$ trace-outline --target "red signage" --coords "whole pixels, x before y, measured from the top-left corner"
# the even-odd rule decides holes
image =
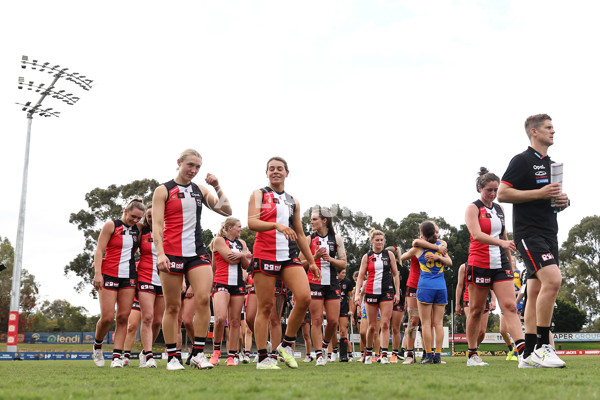
[[[16,346],[18,337],[18,317],[19,319],[18,311],[11,311],[9,314],[9,319],[7,337],[7,342],[6,342],[8,346]]]

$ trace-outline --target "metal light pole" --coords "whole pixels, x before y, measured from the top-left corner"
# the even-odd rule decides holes
[[[19,77],[18,89],[34,90],[42,95],[33,107],[29,101],[24,104],[18,103],[27,114],[27,132],[25,152],[20,207],[14,262],[7,342],[7,352],[17,352],[18,325],[23,248],[28,173],[31,127],[34,114],[46,117],[59,116],[60,111],[53,111],[53,108],[42,109],[41,104],[47,96],[61,100],[70,105],[74,105],[80,98],[70,93],[65,93],[65,90],[56,90],[55,85],[61,77],[74,83],[87,91],[91,89],[92,80],[85,77],[76,72],[67,72],[69,68],[62,68],[58,65],[51,66],[48,62],[42,64],[35,60],[29,61],[28,56],[22,56],[21,65],[23,69],[29,68],[42,72],[46,71],[54,77],[52,81],[46,88],[44,83],[36,85],[33,81],[25,82],[24,77]]]

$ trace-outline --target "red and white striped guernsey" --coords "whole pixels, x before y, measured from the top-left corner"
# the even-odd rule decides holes
[[[101,268],[101,272],[106,275],[119,278],[132,279],[136,279],[136,271],[134,254],[138,246],[138,240],[139,230],[136,224],[130,227],[126,226],[120,219],[113,220],[115,229],[107,244]]]
[[[193,182],[186,186],[180,185],[173,180],[164,184],[168,193],[164,215],[164,236],[163,243],[165,254],[173,256],[184,257],[192,257],[198,255],[205,246],[203,239],[203,234],[201,224],[201,219],[203,195],[199,187]]]
[[[245,286],[241,265],[241,262],[235,264],[231,264],[221,256],[219,252],[215,250],[214,255],[216,268],[214,278],[214,282],[231,286]],[[241,253],[243,249],[241,242],[237,239],[232,241],[226,238],[224,238],[227,245],[233,253]]]
[[[380,253],[376,253],[371,249],[367,254],[367,283],[365,289],[365,293],[378,295],[390,292],[394,289],[391,273],[391,262],[388,251],[384,250]]]
[[[291,260],[298,257],[297,245],[295,241],[290,241],[280,232],[275,229],[264,232],[257,232],[254,247],[254,257],[259,259],[273,261],[284,261]],[[275,192],[269,186],[261,189],[263,195],[260,216],[260,220],[268,222],[275,222],[293,228],[293,217],[296,210],[296,205],[293,197],[285,192],[279,193]]]
[[[153,284],[151,285],[160,286],[161,282],[158,275],[157,264],[157,254],[155,246],[153,242],[152,232],[149,227],[147,227],[142,229],[142,233],[140,247],[140,259],[138,265],[138,281]]]
[[[469,250],[468,265],[486,269],[498,269],[509,266],[509,262],[505,251],[500,246],[484,244],[474,240],[471,234],[471,241]],[[502,238],[505,228],[504,215],[500,206],[496,203],[492,203],[492,208],[486,207],[480,199],[472,203],[478,208],[478,221],[482,232],[487,234],[495,238]]]
[[[319,236],[315,231],[311,233],[310,249],[313,256],[318,248],[325,248],[327,251],[330,257],[335,258],[337,251],[337,244],[335,234],[330,231],[327,236],[323,237]],[[314,261],[321,272],[321,280],[315,280],[312,271],[308,270],[308,278],[310,283],[322,285],[331,285],[333,280],[333,279],[338,280],[335,267],[329,262],[321,258]]]

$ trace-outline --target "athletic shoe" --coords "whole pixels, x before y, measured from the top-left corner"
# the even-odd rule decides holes
[[[433,364],[441,364],[443,363],[441,359],[441,357],[433,357]]]
[[[189,366],[191,365],[192,353],[193,352],[189,352],[185,364]]]
[[[532,358],[532,357],[533,352],[529,357],[525,358],[521,355],[518,356],[519,360],[518,368],[522,369],[537,368],[542,368],[542,366],[534,362]]]
[[[243,355],[241,360],[243,364],[249,364],[250,362],[249,356],[245,355]]]
[[[259,370],[280,370],[281,368],[276,365],[270,357],[266,357],[263,361],[257,363],[256,369]]]
[[[146,356],[142,353],[140,353],[139,356],[139,368],[143,368],[146,367]]]
[[[397,364],[398,362],[398,356],[396,354],[392,354],[392,355],[389,362],[393,364]]]
[[[404,350],[400,350],[400,352],[398,354],[398,358],[401,360],[405,360],[405,352]]]
[[[330,358],[329,361],[330,362],[336,362],[336,361],[338,358],[338,354],[336,353],[332,353]]]
[[[379,362],[380,358],[380,356],[376,354],[373,357],[372,361],[375,362]]]
[[[234,357],[229,356],[227,359],[226,364],[228,366],[235,366],[237,365],[235,361]]]
[[[365,359],[365,355],[363,355],[365,354],[361,355],[361,357],[359,361],[360,363],[364,363]]]
[[[156,362],[154,358],[151,358],[147,360],[144,365],[145,368],[157,368],[157,366]]]
[[[254,363],[258,363],[259,358],[258,354],[254,357],[253,362]]]
[[[513,350],[509,351],[506,358],[507,361],[518,361],[518,353],[514,348]]]
[[[565,362],[557,356],[553,347],[547,344],[546,344],[541,347],[535,350],[531,355],[532,360],[536,363],[543,367],[548,368],[561,368],[565,366]]]
[[[484,366],[488,366],[489,364],[485,362],[477,355],[473,355],[467,359],[467,366],[470,367],[475,366],[479,367]]]
[[[320,356],[322,357],[317,357],[316,364],[314,365],[319,366],[325,366],[327,364],[327,360],[325,356]]]
[[[114,358],[111,363],[110,368],[123,368],[123,361],[120,359],[122,358]]]
[[[203,353],[198,353],[196,356],[192,357],[191,362],[192,367],[194,367],[200,369],[210,369],[214,367],[214,365],[207,360],[205,354]]]
[[[220,350],[214,350],[209,362],[214,366],[219,365],[221,353]]]
[[[183,370],[185,369],[177,357],[173,357],[167,364],[166,369],[169,370]]]
[[[298,368],[298,365],[294,357],[293,349],[288,346],[283,347],[281,343],[277,348],[279,355],[283,358],[286,365],[291,368]]]
[[[101,367],[103,367],[105,363],[104,357],[103,354],[102,349],[94,349],[93,352],[93,360],[96,366]]]
[[[268,354],[270,354],[272,351],[272,343],[269,341],[267,341],[266,348]]]
[[[383,364],[389,364],[390,362],[386,356],[382,356],[379,360],[380,363]]]
[[[407,356],[403,362],[402,364],[405,365],[413,364],[414,362],[414,357],[410,356]]]
[[[129,367],[130,365],[130,360],[129,358],[125,358],[121,361],[123,361],[123,367]]]
[[[346,361],[350,362],[354,362],[355,360],[351,354],[348,354],[348,360]]]
[[[309,355],[306,355],[303,361],[303,362],[308,363],[312,362],[313,361],[313,357]]]
[[[364,356],[364,364],[371,365],[373,361],[373,356]]]
[[[421,364],[434,364],[434,362],[433,357],[423,357],[420,363]]]

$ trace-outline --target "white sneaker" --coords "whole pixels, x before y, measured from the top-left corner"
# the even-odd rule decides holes
[[[93,360],[96,366],[101,367],[103,367],[105,363],[104,357],[103,354],[102,349],[94,349],[93,352]]]
[[[530,353],[530,357],[525,358],[521,355],[518,356],[519,359],[518,368],[522,369],[537,368],[541,368],[542,366],[536,363],[532,360],[532,356]]]
[[[285,363],[288,367],[293,368],[293,369],[298,368],[298,365],[294,357],[294,353],[292,348],[288,346],[283,347],[281,343],[277,348],[277,350],[280,356],[284,359]]]
[[[272,343],[269,341],[267,341],[266,348],[268,354],[270,354],[272,351]]]
[[[489,364],[485,362],[477,355],[473,355],[467,359],[467,366],[470,367],[475,366],[479,367],[484,366],[488,366]]]
[[[364,360],[364,364],[370,364],[368,365],[372,364],[372,362],[373,356],[371,355],[369,356],[365,356]]]
[[[317,357],[316,364],[314,365],[319,366],[325,366],[327,364],[327,360],[325,356],[320,356],[322,357]]]
[[[280,370],[281,368],[276,365],[270,357],[266,357],[263,361],[257,363],[256,369],[259,370]]]
[[[120,359],[122,358],[114,358],[111,363],[110,368],[123,368],[123,361]]]
[[[379,362],[382,364],[390,364],[390,362],[386,356],[384,356],[380,358]]]
[[[249,356],[243,355],[241,358],[242,363],[245,364],[251,363],[250,362]]]
[[[338,353],[332,353],[330,358],[329,362],[336,362],[336,361],[338,358]]]
[[[129,358],[125,358],[121,361],[123,361],[123,367],[129,367],[130,365],[130,360]]]
[[[192,357],[191,361],[191,365],[196,368],[201,369],[210,369],[214,367],[214,365],[209,362],[206,358],[205,354],[203,353],[198,353],[196,356]]]
[[[253,360],[253,363],[258,363],[259,358],[258,353]]]
[[[303,360],[303,362],[308,363],[312,362],[313,361],[313,357],[307,354]]]
[[[183,370],[185,369],[177,357],[173,357],[167,364],[166,369],[169,370]],[[149,362],[150,360],[146,361]]]
[[[541,347],[535,350],[530,356],[533,362],[538,364],[542,367],[549,368],[561,368],[565,366],[565,362],[557,356],[553,347],[546,344]]]
[[[146,357],[143,353],[143,352],[139,354],[139,368],[145,368],[146,366]]]
[[[140,368],[157,368],[157,364],[155,359],[153,357],[145,362],[143,366],[141,365],[140,364]]]

